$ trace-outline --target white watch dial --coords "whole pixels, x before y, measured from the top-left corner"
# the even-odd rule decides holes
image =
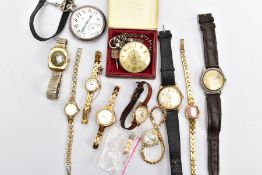
[[[65,106],[65,111],[66,115],[70,116],[74,116],[78,113],[79,109],[78,108],[75,104],[70,104],[70,103]]]
[[[98,90],[100,86],[100,85],[98,80],[94,78],[91,78],[87,80],[86,83],[86,89],[91,92],[94,92]]]
[[[106,110],[103,110],[99,112],[98,112],[97,116],[97,120],[99,124],[106,126],[110,126],[114,121],[114,117],[115,119],[113,112],[109,110],[105,109]]]
[[[70,19],[70,24],[71,32],[78,38],[82,40],[92,40],[97,38],[102,35],[105,30],[106,24],[106,22],[104,14],[98,9],[94,7],[90,6],[84,6],[75,10],[72,15]]]
[[[158,95],[158,101],[160,105],[166,109],[177,109],[180,105],[182,101],[182,95],[179,89],[175,86],[168,86],[161,89]]]

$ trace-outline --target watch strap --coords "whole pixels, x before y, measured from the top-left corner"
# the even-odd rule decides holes
[[[219,173],[219,135],[221,128],[221,116],[222,118],[221,109],[221,99],[219,94],[208,94],[206,97],[207,102],[208,122],[208,161],[209,173],[212,175],[218,175]]]
[[[47,99],[52,100],[57,100],[59,96],[60,89],[63,73],[64,72],[60,72],[52,71],[52,76],[49,82],[46,94]]]
[[[30,21],[29,23],[31,32],[35,39],[39,40],[40,41],[46,41],[56,36],[61,33],[65,26],[68,19],[69,15],[71,11],[71,7],[75,5],[74,4],[72,1],[73,0],[66,0],[63,5],[56,4],[52,4],[58,7],[59,5],[63,12],[63,13],[60,20],[58,27],[55,33],[50,37],[43,37],[39,36],[39,35],[36,31],[34,25],[34,21],[37,14],[41,8],[47,4],[51,4],[53,3],[50,3],[45,0],[39,0],[39,1],[36,7],[32,13],[30,17]]]
[[[175,85],[175,79],[174,72],[175,70],[173,64],[172,50],[171,45],[171,41],[172,35],[170,31],[167,31],[163,30],[165,31],[160,31],[158,37],[160,42],[161,60],[161,72],[162,86],[173,85]]]
[[[206,68],[219,68],[218,54],[217,45],[216,34],[215,30],[216,26],[214,22],[214,18],[213,18],[212,14],[202,14],[200,15],[199,16],[199,20],[200,28],[203,34],[204,49],[204,53],[205,63]]]
[[[125,122],[129,114],[134,107],[137,101],[141,95],[144,90],[143,84],[144,84],[143,82],[139,82],[138,81],[137,86],[132,96],[131,100],[122,113],[120,120],[122,128],[129,130],[131,130],[135,128],[136,127],[136,123],[133,121],[131,126],[130,127],[126,127],[125,124]]]
[[[167,127],[168,140],[169,146],[170,158],[171,174],[174,175],[181,175],[183,174],[182,169],[181,154],[180,135],[179,127],[178,112],[177,110],[169,110],[171,111],[167,111],[166,127]]]
[[[99,129],[96,136],[95,141],[93,145],[93,149],[98,149],[99,146],[101,142],[103,134],[105,127],[101,125],[99,125]]]
[[[143,84],[146,84],[148,89],[148,91],[147,95],[145,99],[141,104],[143,106],[147,106],[149,101],[150,101],[150,100],[152,96],[152,90],[153,92],[151,84],[147,83],[148,82],[143,82]]]

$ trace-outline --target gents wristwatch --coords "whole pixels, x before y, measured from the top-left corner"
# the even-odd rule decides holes
[[[114,124],[116,120],[116,116],[114,110],[114,105],[116,101],[116,99],[118,95],[120,88],[119,86],[115,86],[114,90],[107,106],[106,106],[98,112],[97,113],[97,122],[99,125],[99,129],[97,133],[95,141],[93,147],[94,149],[98,149],[100,142],[101,144],[101,138],[102,140],[103,133],[106,127],[108,127]]]
[[[160,41],[161,61],[161,73],[162,85],[158,94],[158,102],[161,108],[165,109],[167,113],[166,125],[167,129],[170,156],[171,174],[174,175],[182,175],[182,168],[180,144],[180,140],[179,123],[178,116],[179,108],[182,102],[183,97],[181,92],[176,84],[175,80],[173,62],[172,54],[171,41],[172,35],[170,31],[164,31],[166,30],[160,32],[158,37]]]
[[[140,82],[137,82],[137,86],[129,103],[126,107],[122,114],[120,119],[122,128],[129,130],[131,130],[142,124],[147,118],[149,115],[149,113],[147,105],[152,95],[152,86],[148,83],[144,81]],[[125,122],[128,116],[128,115],[134,107],[137,101],[144,90],[144,84],[147,85],[148,89],[147,97],[146,97],[144,101],[139,103],[139,104],[135,109],[132,114],[133,119],[131,125],[128,127],[126,127]]]
[[[69,61],[68,56],[67,45],[67,41],[68,40],[59,38],[54,48],[52,48],[50,52],[49,57],[48,65],[52,72],[52,76],[49,82],[48,88],[47,90],[46,97],[50,100],[57,100],[59,96],[59,92],[62,78],[63,74],[63,72],[66,68]]]
[[[206,94],[207,107],[208,115],[208,160],[209,174],[214,175],[219,175],[219,135],[221,128],[221,101],[220,97],[221,91],[225,85],[226,79],[220,67],[219,68],[217,45],[214,19],[212,14],[199,14],[199,20],[200,28],[203,33],[204,52],[205,60],[205,66],[206,68],[203,73],[201,79],[202,84]]]
[[[95,55],[95,64],[94,64],[92,73],[91,77],[86,80],[86,82],[85,86],[88,93],[86,99],[86,101],[83,112],[82,124],[87,124],[88,122],[88,115],[91,111],[91,105],[94,95],[94,93],[98,91],[101,87],[101,83],[98,77],[102,72],[101,57],[101,52],[99,51],[97,51]]]

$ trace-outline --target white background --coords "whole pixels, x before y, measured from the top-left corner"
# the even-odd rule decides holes
[[[182,68],[179,53],[179,38],[185,38],[186,49],[192,76],[194,93],[201,110],[201,115],[197,123],[197,168],[198,174],[207,175],[207,141],[206,137],[207,121],[205,97],[200,85],[199,80],[204,64],[202,38],[197,21],[197,14],[202,13],[212,12],[215,18],[218,44],[220,65],[223,69],[228,81],[222,95],[223,122],[220,139],[221,175],[262,175],[261,162],[262,153],[261,130],[261,93],[262,85],[261,81],[262,47],[262,22],[262,4],[261,0],[182,0],[160,0],[159,19],[159,27],[163,24],[173,32],[172,47],[177,81],[183,93],[186,93]],[[48,101],[45,97],[46,88],[51,75],[47,65],[47,57],[50,49],[54,46],[55,39],[45,42],[38,42],[32,36],[29,30],[29,17],[38,0],[1,1],[1,20],[0,37],[1,55],[0,72],[1,78],[0,95],[1,99],[0,132],[0,175],[65,175],[64,163],[67,134],[67,123],[63,108],[70,94],[72,71],[72,61],[64,76],[60,97],[57,102]],[[135,87],[136,80],[106,78],[103,73],[102,80],[103,86],[100,96],[93,104],[93,109],[88,127],[81,125],[81,113],[76,117],[75,138],[73,149],[73,175],[104,175],[108,174],[97,168],[97,162],[101,152],[102,144],[100,149],[95,151],[91,148],[98,127],[95,121],[95,112],[106,104],[116,83],[122,87],[115,109],[118,117],[129,101]],[[60,37],[68,37],[71,60],[74,60],[77,47],[81,47],[85,50],[81,60],[77,99],[79,106],[83,107],[86,94],[84,87],[85,80],[90,75],[93,64],[95,50],[100,49],[103,54],[103,67],[106,63],[107,32],[96,42],[81,42],[72,37],[67,25]],[[170,175],[168,150],[165,154],[164,160],[159,164],[154,166],[143,163],[137,150],[126,175],[142,174],[159,175]],[[48,7],[38,15],[36,25],[41,34],[53,34],[61,13],[53,7]],[[180,114],[180,124],[183,170],[185,175],[190,175],[188,120],[184,116],[185,99]],[[154,95],[148,106],[152,107],[156,104],[156,96],[160,83],[159,65],[160,57],[158,56],[157,78],[149,82],[154,86]],[[88,4],[97,6],[107,14],[107,1],[76,0],[79,6]],[[146,129],[151,128],[151,123],[148,121],[135,131],[139,134]],[[166,139],[165,128],[162,128],[162,132]],[[107,135],[110,129],[106,129],[105,136]]]

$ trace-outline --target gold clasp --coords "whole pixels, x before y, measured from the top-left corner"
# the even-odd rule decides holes
[[[185,39],[181,39],[180,42],[180,51],[183,52],[185,51],[184,40]]]

